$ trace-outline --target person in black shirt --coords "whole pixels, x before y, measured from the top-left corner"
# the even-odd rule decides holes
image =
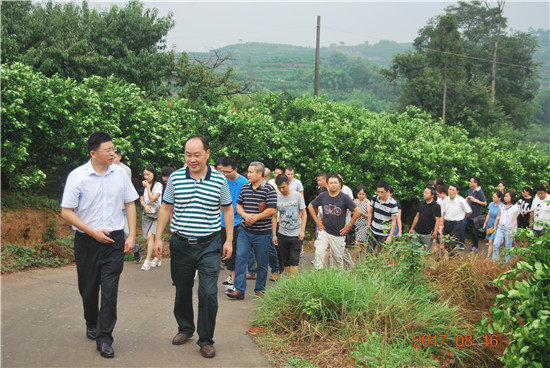
[[[436,191],[434,187],[425,187],[423,194],[424,200],[420,202],[417,211],[417,213],[414,219],[409,232],[412,234],[418,234],[417,240],[422,244],[425,249],[431,252],[432,245],[437,236],[437,232],[439,228],[439,224],[441,219],[441,207],[435,200]]]

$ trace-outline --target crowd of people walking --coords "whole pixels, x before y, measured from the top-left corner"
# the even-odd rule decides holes
[[[317,196],[307,204],[304,195],[304,186],[293,166],[275,167],[273,173],[260,161],[249,162],[245,175],[238,173],[239,164],[234,157],[220,157],[211,167],[209,142],[204,136],[190,136],[184,145],[185,167],[178,169],[170,164],[162,168],[160,175],[152,164],[144,167],[140,190],[136,191],[131,181],[131,170],[121,162],[121,152],[115,147],[109,134],[98,131],[90,136],[86,145],[91,160],[69,173],[61,204],[63,216],[75,229],[75,253],[79,289],[83,303],[87,337],[95,342],[102,357],[114,357],[112,333],[116,322],[118,283],[123,267],[124,255],[133,253],[135,262],[141,262],[141,253],[136,238],[136,208],[134,202],[139,198],[143,210],[141,226],[146,245],[145,258],[141,269],[145,271],[161,266],[164,247],[162,234],[170,222],[170,269],[175,292],[174,313],[178,328],[171,344],[182,345],[197,331],[201,356],[212,359],[216,353],[213,340],[218,304],[218,282],[220,270],[226,267],[231,273],[224,282],[227,298],[245,300],[248,279],[255,279],[254,295],[262,299],[268,278],[276,281],[283,271],[290,278],[298,271],[309,214],[315,225],[314,238],[315,254],[312,267],[319,270],[329,266],[342,270],[352,269],[361,256],[377,253],[406,236],[410,245],[421,247],[437,255],[448,254],[452,257],[465,248],[467,233],[471,234],[473,253],[479,250],[479,236],[482,232],[488,241],[488,257],[499,260],[501,244],[505,243],[504,260],[510,263],[510,250],[518,227],[532,228],[538,237],[550,231],[550,199],[547,186],[523,187],[519,201],[515,189],[507,189],[501,181],[488,204],[479,176],[470,176],[468,194],[463,198],[456,183],[445,184],[440,178],[426,183],[412,223],[406,235],[402,218],[402,207],[389,183],[380,181],[372,198],[366,185],[359,185],[354,193],[344,182],[344,174],[319,172],[317,176]],[[195,327],[192,291],[198,277],[198,319]]]

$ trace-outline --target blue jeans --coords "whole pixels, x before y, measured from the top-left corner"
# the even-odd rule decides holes
[[[245,293],[247,284],[246,277],[248,262],[251,251],[253,250],[257,266],[257,274],[254,292],[263,292],[265,288],[269,258],[269,251],[271,244],[271,233],[258,235],[249,232],[242,228],[239,231],[237,242],[237,251],[235,273],[235,281],[234,283],[236,290],[243,294]]]
[[[281,267],[280,267],[278,255],[277,250],[275,246],[271,240],[271,245],[269,251],[269,266],[271,269],[271,273],[275,273],[280,271]],[[256,274],[256,259],[253,247],[248,258],[248,274],[255,276]]]
[[[511,227],[505,227],[498,225],[493,246],[493,250],[492,259],[497,261],[499,257],[499,250],[500,246],[503,241],[505,242],[506,253],[505,260],[509,264],[511,256],[508,254],[508,250],[512,248],[513,242],[513,238],[509,236],[511,231]]]
[[[472,230],[472,247],[478,247],[478,242],[479,238],[477,230],[474,225],[473,219],[469,218],[473,216],[469,215],[471,216],[463,220],[462,227],[462,231],[460,237],[460,245],[464,245],[466,237],[467,227],[470,226]]]

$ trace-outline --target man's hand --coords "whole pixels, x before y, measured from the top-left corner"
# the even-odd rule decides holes
[[[155,237],[154,243],[154,247],[153,249],[156,257],[160,259],[162,258],[163,250],[163,243],[161,238],[157,238]]]
[[[325,228],[322,223],[321,221],[316,221],[316,224],[319,232],[324,231],[325,229]]]
[[[340,231],[340,235],[344,236],[345,235],[350,231],[351,227],[349,224],[345,225]]]
[[[273,235],[272,240],[274,245],[277,246],[278,246],[278,239],[276,235]]]
[[[299,241],[302,241],[303,240],[305,236],[305,232],[304,231],[300,231],[299,235],[298,236]]]
[[[230,258],[232,254],[233,249],[232,248],[232,242],[227,242],[227,241],[223,244],[222,251],[222,260],[226,260]]]
[[[125,244],[125,254],[129,254],[132,253],[135,247],[135,238],[130,236],[126,239]]]
[[[247,216],[245,218],[245,222],[247,226],[252,226],[257,220],[258,214],[247,214]]]
[[[115,241],[107,236],[110,234],[105,230],[101,229],[97,229],[92,231],[93,232],[88,235],[90,235],[96,240],[101,243],[107,244],[110,243],[114,243]]]
[[[413,234],[414,233],[414,229],[410,229],[409,232],[409,234]]]
[[[389,243],[387,244],[391,243],[392,239],[392,235],[391,234],[387,237],[386,242],[387,243]]]
[[[434,233],[433,231],[430,238],[432,239],[430,240],[435,240],[437,238],[437,234],[434,230]]]

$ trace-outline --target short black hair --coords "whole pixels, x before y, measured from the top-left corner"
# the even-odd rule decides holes
[[[379,181],[381,182],[378,182],[376,187],[379,188],[384,188],[385,191],[389,191],[390,187],[388,183],[384,181]]]
[[[473,179],[475,183],[479,186],[481,185],[481,181],[479,177],[475,176],[471,176],[470,179]]]
[[[522,189],[522,191],[524,191],[528,192],[531,196],[533,195],[533,191],[531,187],[527,186],[524,186]]]
[[[286,182],[287,183],[289,183],[289,181],[288,177],[284,174],[279,174],[275,179],[275,184],[277,185],[281,185]]]
[[[541,191],[547,192],[547,188],[546,185],[542,184],[540,184],[536,186],[535,190],[536,192]]]
[[[447,194],[447,186],[445,184],[441,184],[436,187],[436,192],[440,193],[444,193]]]
[[[394,195],[392,194],[394,194],[394,190],[392,186],[390,185],[388,190],[390,194]]]
[[[436,178],[434,182],[435,186],[442,185],[444,185],[445,184],[443,180],[440,178]]]
[[[224,166],[230,166],[233,170],[237,168],[238,166],[238,161],[233,157],[224,157],[222,162],[221,165]]]
[[[189,141],[196,138],[200,139],[203,145],[205,151],[209,150],[209,142],[206,137],[205,137],[201,135],[192,135],[185,141],[184,146],[184,150],[187,143]]]
[[[285,167],[285,172],[286,170],[290,171],[294,171],[294,168],[291,166],[289,165]]]
[[[430,186],[426,186],[425,189],[429,189],[433,197],[434,196],[435,198],[436,194],[436,190],[434,186],[432,185],[428,185]]]
[[[112,140],[111,136],[107,133],[103,131],[97,131],[93,133],[92,133],[88,139],[87,142],[87,152],[90,153],[91,151],[95,151],[99,148],[101,144],[107,142],[112,141]]]
[[[359,185],[356,189],[356,194],[360,192],[361,191],[363,191],[366,195],[367,193],[367,188],[363,185]]]
[[[337,175],[339,174],[329,174],[327,177],[327,184],[330,178],[337,178],[339,182],[341,187],[342,187],[343,183],[342,179]]]
[[[500,190],[496,190],[494,194],[501,200],[503,200],[504,195]]]
[[[282,174],[283,172],[283,175],[285,171],[284,167],[280,166],[276,166],[274,170],[274,171],[276,170],[280,170]]]
[[[162,167],[161,172],[161,176],[164,177],[169,177],[176,169],[174,165],[170,164],[167,165]]]
[[[316,177],[319,178],[317,177],[322,177],[326,179],[327,178],[327,174],[324,172],[319,172]]]
[[[225,157],[221,156],[223,157],[218,157],[215,162],[215,166],[217,167],[218,166],[223,165],[223,161]]]
[[[454,183],[453,183],[449,184],[449,187],[453,186],[454,187],[455,187],[457,191],[460,191],[460,186],[459,188],[458,184]]]

